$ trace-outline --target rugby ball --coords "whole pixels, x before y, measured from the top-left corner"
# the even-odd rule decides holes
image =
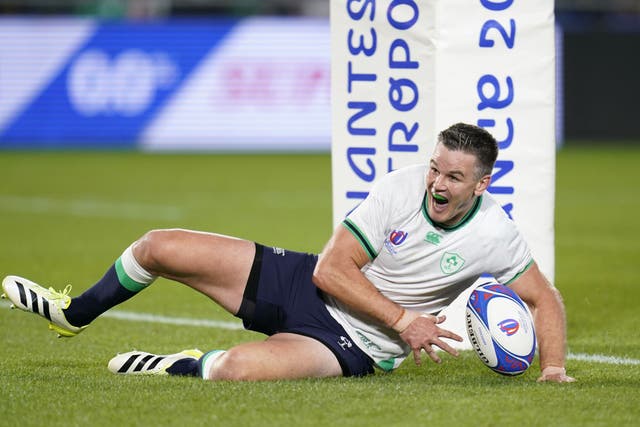
[[[503,285],[495,283],[485,283],[473,290],[468,299],[466,306],[466,324],[469,340],[477,355],[484,364],[495,372],[505,375],[518,375],[524,373],[532,363],[536,349],[536,337],[532,318],[526,305],[513,290]]]

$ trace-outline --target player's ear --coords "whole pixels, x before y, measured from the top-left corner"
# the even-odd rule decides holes
[[[491,181],[491,175],[484,175],[476,184],[474,191],[474,194],[477,196],[481,195],[488,187]]]

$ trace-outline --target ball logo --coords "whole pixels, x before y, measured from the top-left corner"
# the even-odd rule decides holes
[[[519,329],[519,323],[514,319],[506,319],[498,323],[498,326],[502,332],[506,334],[507,336],[511,336],[515,334]]]
[[[394,245],[399,245],[403,243],[407,237],[409,233],[399,230],[393,230],[389,236],[389,241]]]

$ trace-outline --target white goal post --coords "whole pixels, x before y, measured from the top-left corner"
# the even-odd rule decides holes
[[[530,2],[510,0],[331,0],[332,143],[333,221],[335,226],[363,199],[374,182],[389,171],[406,165],[428,161],[439,131],[459,121],[476,124],[489,130],[500,143],[500,151],[490,190],[514,220],[529,242],[536,260],[549,279],[554,278],[555,113],[554,1],[550,0]],[[447,327],[466,338],[463,315],[466,292],[448,308]],[[461,347],[469,348],[466,341]]]

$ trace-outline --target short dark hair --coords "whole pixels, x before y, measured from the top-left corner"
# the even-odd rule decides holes
[[[443,144],[448,149],[454,151],[462,151],[475,156],[478,162],[476,172],[479,178],[485,175],[491,175],[498,155],[498,145],[494,137],[486,130],[477,126],[463,123],[457,123],[442,131],[438,136],[438,142]]]

